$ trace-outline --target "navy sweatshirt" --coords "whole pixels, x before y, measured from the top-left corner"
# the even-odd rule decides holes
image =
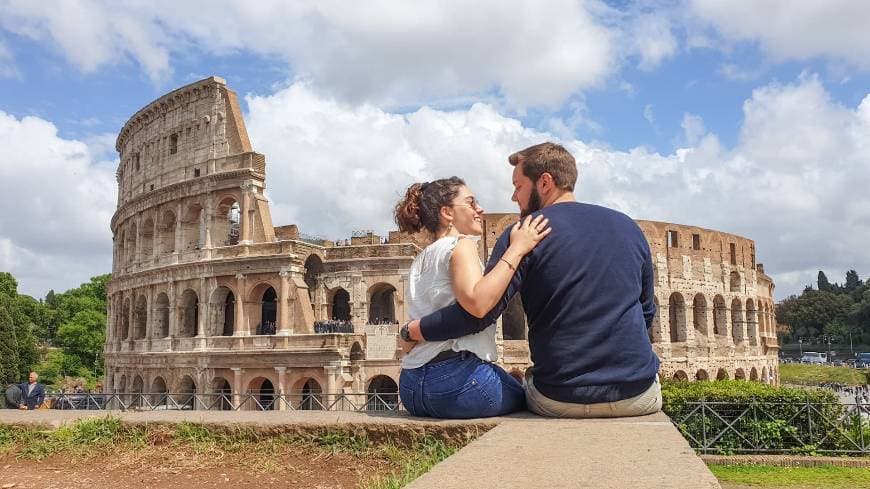
[[[520,292],[529,327],[529,342],[535,386],[545,396],[558,401],[584,404],[622,400],[641,394],[653,383],[659,367],[659,360],[653,351],[647,332],[655,315],[653,266],[646,238],[635,222],[624,214],[599,206],[567,201],[549,206],[535,213],[544,213],[553,231],[529,254],[522,260],[507,290],[494,309],[481,319],[472,316],[455,303],[420,319],[423,338],[433,341],[456,338],[483,330],[497,319],[515,293]],[[487,272],[497,264],[509,245],[510,233],[509,227],[497,241],[487,266]]]

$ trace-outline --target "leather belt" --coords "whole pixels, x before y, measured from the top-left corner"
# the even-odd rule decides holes
[[[470,355],[475,355],[468,351],[455,351],[451,349],[439,353],[431,360],[426,364],[428,365],[452,359],[458,357],[465,358]]]

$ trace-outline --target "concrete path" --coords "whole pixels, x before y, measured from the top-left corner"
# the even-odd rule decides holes
[[[0,424],[10,424],[55,427],[89,417],[115,416],[128,423],[176,423],[185,421],[213,425],[239,424],[263,427],[280,427],[302,429],[310,427],[348,427],[363,428],[373,433],[432,429],[489,431],[409,485],[408,489],[486,489],[635,488],[642,489],[689,488],[720,489],[719,483],[663,413],[635,418],[580,420],[545,419],[526,412],[501,418],[470,420],[436,420],[391,413],[382,415],[334,411],[273,411],[269,412],[167,411],[132,412],[106,411],[32,411],[0,410]]]
[[[410,489],[441,489],[620,488],[657,489],[720,488],[720,484],[663,413],[643,417],[593,420],[563,420],[536,418],[506,420],[406,487]]]

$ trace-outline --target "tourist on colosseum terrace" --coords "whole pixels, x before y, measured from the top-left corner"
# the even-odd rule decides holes
[[[433,240],[414,260],[410,269],[406,299],[409,317],[420,318],[450,304],[457,303],[481,317],[494,307],[505,291],[520,260],[548,234],[547,221],[544,217],[530,218],[510,229],[511,243],[503,252],[501,260],[484,275],[476,244],[483,232],[482,221],[483,210],[465,183],[456,176],[431,182],[411,185],[402,201],[396,206],[395,218],[401,232],[415,233],[424,229],[431,233]],[[475,418],[501,415],[524,409],[525,397],[521,384],[493,362],[497,360],[495,324],[470,333],[439,340],[404,344],[410,349],[402,360],[399,391],[403,405],[411,415],[445,418]],[[408,329],[402,328],[402,337],[407,340]]]
[[[556,417],[609,417],[643,415],[657,411],[661,408],[661,391],[658,379],[659,360],[652,349],[647,333],[655,314],[653,269],[648,243],[636,223],[626,215],[603,207],[576,202],[573,192],[578,174],[574,157],[562,147],[552,143],[541,143],[518,152],[508,157],[513,169],[513,200],[519,205],[521,216],[547,216],[554,232],[519,263],[510,263],[517,269],[507,290],[492,310],[482,318],[478,311],[464,310],[461,303],[447,306],[406,325],[411,340],[438,342],[472,335],[491,326],[518,291],[521,295],[529,326],[529,345],[533,367],[526,372],[525,387],[529,408],[538,414]],[[496,243],[486,269],[501,267],[513,240],[513,234],[505,232]]]

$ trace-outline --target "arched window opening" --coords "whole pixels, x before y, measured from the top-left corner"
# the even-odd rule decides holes
[[[212,390],[214,397],[212,404],[212,409],[223,410],[232,410],[233,408],[232,390],[229,382],[225,379],[217,376],[212,383]]]
[[[235,300],[233,292],[228,292],[223,308],[223,321],[222,336],[231,336],[234,334],[235,310]]]
[[[147,315],[147,302],[145,296],[140,295],[136,301],[134,312],[134,320],[133,339],[137,340],[146,338]]]
[[[737,293],[741,292],[741,281],[740,274],[735,271],[730,272],[730,291]]]
[[[727,380],[729,379],[729,375],[727,371],[723,368],[720,368],[717,373],[717,380]]]
[[[153,219],[149,218],[144,223],[142,231],[141,256],[141,260],[148,260],[152,259],[154,252],[154,223]]]
[[[676,381],[688,381],[688,376],[685,371],[680,370],[674,373],[673,379]]]
[[[187,209],[182,220],[182,227],[183,251],[192,251],[201,249],[205,241],[205,228],[203,220],[203,208],[198,204],[194,204]]]
[[[217,206],[212,222],[212,239],[221,246],[233,246],[238,244],[240,239],[240,229],[241,213],[239,204],[233,197],[229,197],[222,200]]]
[[[276,390],[272,382],[266,378],[260,377],[251,381],[250,388],[248,393],[254,401],[253,406],[255,410],[265,411],[277,409],[276,394]]]
[[[506,340],[523,340],[527,339],[527,335],[526,318],[520,294],[516,294],[509,302],[507,307],[502,315],[502,324],[503,338]]]
[[[313,309],[315,304],[315,292],[317,288],[317,284],[318,278],[323,271],[323,265],[321,259],[316,255],[310,255],[305,262],[305,271],[304,280],[308,288],[309,298]]]
[[[340,288],[334,293],[331,310],[331,317],[333,320],[346,321],[351,321],[350,308],[350,297],[348,292],[342,288]]]
[[[175,252],[176,226],[176,217],[174,213],[167,210],[162,215],[158,229],[159,233],[159,249],[164,254],[169,254]]]
[[[706,370],[702,369],[701,369],[696,372],[695,379],[699,381],[705,381],[709,380],[709,375]]]
[[[742,305],[739,300],[735,298],[732,302],[731,310],[732,322],[732,336],[734,344],[738,344],[744,341],[743,326],[743,314]]]
[[[687,332],[686,317],[685,302],[681,294],[675,292],[670,295],[669,302],[669,317],[670,339],[671,343],[685,342],[687,338]]]
[[[382,284],[374,287],[370,299],[368,324],[394,324],[396,319],[395,310],[395,298],[396,290],[392,285],[386,284]]]
[[[197,293],[190,289],[186,289],[182,295],[181,302],[182,305],[181,312],[179,337],[193,337],[198,334],[199,314],[199,302]]]
[[[166,338],[169,336],[170,306],[168,296],[164,293],[159,293],[156,299],[155,310],[155,316],[154,337],[159,338]]]
[[[714,299],[714,332],[716,335],[723,336],[727,336],[727,309],[723,296],[717,295]]]
[[[703,294],[696,294],[693,300],[693,322],[694,328],[701,336],[706,337],[708,331],[707,320],[707,301]]]
[[[261,320],[255,331],[257,335],[272,335],[276,334],[277,304],[277,295],[274,288],[270,286],[264,292],[261,301]]]
[[[195,403],[196,399],[196,384],[190,376],[184,376],[179,384],[178,393],[175,397],[175,401],[181,409],[188,410],[192,410],[196,409]]]
[[[398,405],[398,387],[395,381],[386,375],[379,375],[372,379],[367,390],[367,398],[366,409],[370,411],[395,411]]]
[[[321,396],[322,392],[320,384],[313,379],[306,379],[302,385],[300,391],[300,403],[297,409],[304,410],[322,410],[323,408]]]
[[[151,402],[152,406],[164,406],[168,405],[167,390],[167,386],[165,380],[159,376],[152,381],[150,392],[152,394],[150,402]]]

